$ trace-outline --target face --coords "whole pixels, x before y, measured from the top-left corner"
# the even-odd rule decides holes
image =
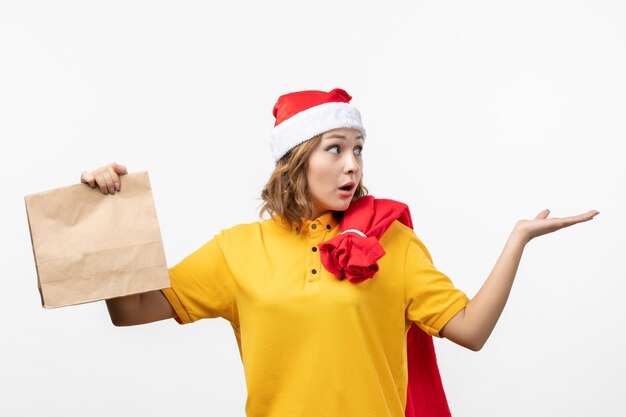
[[[355,129],[349,129],[341,128],[324,133],[319,144],[313,151],[309,157],[307,165],[307,182],[313,205],[313,218],[317,217],[328,210],[338,211],[345,211],[349,206],[357,186],[362,178],[363,163],[361,154],[364,142],[360,132]]]

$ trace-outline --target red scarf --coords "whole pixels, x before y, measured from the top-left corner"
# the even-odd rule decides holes
[[[386,254],[378,241],[396,219],[408,227],[413,228],[410,212],[407,204],[387,199],[376,199],[372,196],[365,196],[353,202],[345,212],[340,225],[341,234],[319,245],[321,260],[326,269],[341,280],[345,278],[355,284],[372,277],[378,270],[377,260]],[[405,417],[451,417],[437,364],[432,336],[423,331],[414,322],[407,333],[408,381]]]

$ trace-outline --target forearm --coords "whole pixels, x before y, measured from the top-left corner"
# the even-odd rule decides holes
[[[155,290],[138,294],[106,300],[108,311],[114,325],[119,326],[126,326],[143,324],[175,317],[175,313],[168,301],[160,290]]]
[[[514,229],[506,243],[492,271],[478,292],[470,301],[465,308],[464,317],[464,327],[468,332],[475,350],[482,348],[492,332],[506,304],[527,240],[518,232]]]
[[[107,307],[112,323],[117,326],[126,326],[134,323],[134,318],[141,307],[141,298],[142,294],[135,294],[132,295],[106,300]]]

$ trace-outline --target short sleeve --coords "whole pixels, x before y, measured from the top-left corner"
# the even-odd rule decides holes
[[[188,256],[175,266],[169,269],[170,284],[171,288],[161,290],[172,306],[176,314],[176,320],[183,325],[204,318],[222,317],[229,321],[233,319],[233,277],[218,242],[219,235]]]
[[[405,293],[405,313],[406,319],[414,322],[422,329],[432,336],[440,337],[439,332],[452,317],[465,307],[469,300],[465,293],[455,287],[449,277],[435,268],[430,254],[425,246],[413,232],[407,248],[404,271]]]

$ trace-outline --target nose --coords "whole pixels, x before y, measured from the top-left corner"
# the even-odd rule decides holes
[[[360,168],[358,161],[356,156],[352,153],[346,152],[347,157],[345,163],[345,172],[351,174],[356,174],[359,172]]]

